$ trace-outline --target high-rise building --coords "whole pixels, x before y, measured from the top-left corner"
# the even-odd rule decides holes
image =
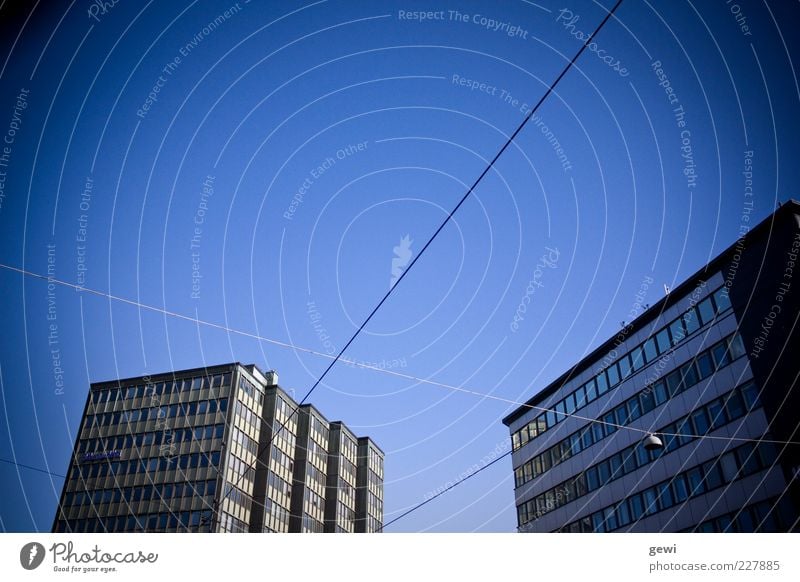
[[[657,302],[503,420],[511,432],[518,530],[525,532],[798,531],[800,515],[800,446],[781,444],[800,441],[798,338],[800,278],[800,204],[793,201],[785,204],[767,219],[750,230],[748,206],[744,209],[740,237],[736,243]],[[644,446],[649,432],[663,441],[660,450]]]
[[[299,406],[278,384],[275,372],[262,373],[255,365],[229,364],[91,384],[53,527],[54,532],[212,531],[217,532],[358,532],[358,515],[367,515],[378,524],[367,531],[380,531],[383,507],[372,502],[365,492],[382,497],[383,454],[372,444],[368,455],[360,456],[357,437],[341,422],[331,423],[312,405]],[[373,475],[363,486],[357,477],[363,472]]]

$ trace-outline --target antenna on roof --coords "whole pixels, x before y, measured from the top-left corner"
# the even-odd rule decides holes
[[[664,284],[663,285],[664,288],[665,294],[669,294],[670,292],[670,288],[666,283]]]

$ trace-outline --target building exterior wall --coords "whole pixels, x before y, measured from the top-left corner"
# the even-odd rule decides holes
[[[335,423],[331,441],[331,424],[311,405],[298,406],[278,384],[275,373],[264,374],[257,367],[233,364],[92,384],[53,526],[53,532],[128,532],[141,531],[186,532],[323,532],[327,515],[342,516],[342,521],[331,521],[332,531],[355,531],[354,516],[359,510],[355,492],[339,491],[334,476],[355,487],[355,470],[346,466],[356,462],[355,436],[340,422]],[[382,518],[382,453],[379,480],[371,479],[371,493],[381,498],[381,513],[370,512],[373,531],[381,529],[373,520]],[[380,450],[368,438],[371,454]],[[329,461],[334,472],[328,477]],[[351,445],[341,445],[345,437]]]
[[[750,442],[746,439],[797,440],[798,416],[786,412],[798,409],[797,363],[783,354],[784,346],[797,345],[798,293],[780,285],[800,246],[798,205],[791,202],[629,325],[504,420],[512,435],[512,457],[519,531],[543,532],[558,531],[783,531],[797,529],[798,509],[797,484],[789,485],[800,463],[794,448]],[[650,432],[679,436],[662,436],[666,448],[656,452],[645,452],[641,441]],[[763,346],[763,323],[777,310],[781,316],[770,327],[772,351]]]

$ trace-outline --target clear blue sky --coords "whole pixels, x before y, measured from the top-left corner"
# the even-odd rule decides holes
[[[384,293],[403,263],[404,247],[414,255],[540,96],[613,3],[490,2],[240,2],[119,2],[103,11],[90,2],[42,2],[29,18],[25,8],[0,7],[0,215],[0,263],[26,269],[57,278],[220,325],[326,352],[340,348]],[[797,3],[653,2],[627,0],[539,112],[349,350],[348,357],[515,401],[524,401],[618,329],[645,277],[654,278],[646,302],[662,297],[662,284],[676,284],[737,239],[745,200],[753,200],[752,220],[764,218],[782,200],[798,196],[798,39],[790,25],[798,20]],[[236,360],[278,370],[282,386],[303,395],[329,360],[57,286],[0,268],[2,295],[0,457],[59,474],[65,471],[90,382]],[[385,510],[388,520],[507,447],[507,431],[500,421],[514,406],[339,364],[310,399],[332,420],[342,419],[360,435],[371,435],[386,452]],[[504,460],[389,529],[393,531],[513,531],[516,526],[510,458]],[[55,476],[0,461],[0,528],[10,531],[49,530],[63,481]],[[753,197],[745,198],[745,170],[751,166]],[[514,317],[527,292],[526,311]],[[423,22],[413,12],[431,11]]]

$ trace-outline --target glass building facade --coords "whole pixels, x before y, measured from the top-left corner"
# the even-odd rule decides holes
[[[356,470],[347,465],[359,462],[352,443],[359,441],[341,422],[331,424],[311,405],[298,406],[278,384],[275,372],[262,373],[255,365],[233,364],[92,384],[53,525],[53,532],[355,532],[354,517],[359,508],[353,489]],[[339,527],[325,528],[327,514],[343,516]],[[382,475],[377,487],[382,497]]]
[[[520,532],[796,531],[799,526],[798,448],[773,443],[795,440],[798,427],[798,365],[787,353],[787,347],[798,344],[798,286],[788,285],[800,247],[800,205],[790,201],[754,229],[744,229],[736,243],[560,377],[503,420],[510,431],[518,527]],[[642,444],[647,433],[659,434],[664,447],[647,451]]]

